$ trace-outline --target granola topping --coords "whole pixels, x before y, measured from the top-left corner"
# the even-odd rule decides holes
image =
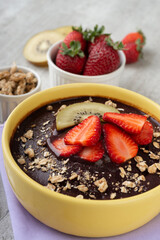
[[[100,179],[94,182],[94,184],[99,188],[97,189],[101,192],[105,192],[108,187],[108,185],[106,180],[104,177]]]
[[[19,95],[27,93],[33,90],[37,85],[37,78],[35,78],[33,74],[30,72],[25,73],[18,69],[15,63],[14,62],[10,70],[5,70],[0,72],[0,94],[11,95]]]

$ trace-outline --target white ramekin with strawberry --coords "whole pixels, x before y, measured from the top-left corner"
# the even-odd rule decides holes
[[[104,25],[100,28],[96,25],[93,30],[87,29],[83,31],[82,27],[78,28],[73,28],[73,31],[68,34],[67,35],[64,40],[51,46],[47,54],[47,58],[48,62],[51,86],[59,85],[69,83],[83,82],[81,83],[89,82],[102,83],[114,85],[119,85],[119,81],[125,65],[125,56],[122,50],[124,45],[120,42],[115,42],[111,39],[110,34],[104,33]]]

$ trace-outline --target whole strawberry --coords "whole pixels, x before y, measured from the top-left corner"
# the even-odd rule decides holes
[[[142,51],[144,44],[145,46],[146,39],[142,31],[137,31],[139,32],[133,32],[126,35],[122,41],[122,42],[124,45],[124,53],[126,57],[126,64],[128,64],[136,62],[142,57]]]
[[[103,26],[102,25],[99,29],[98,25],[95,25],[95,26],[93,30],[89,30],[88,33],[87,37],[88,41],[88,53],[90,53],[93,48],[98,42],[102,42],[106,40],[104,39],[110,35],[111,34],[106,34],[104,33],[105,27]]]
[[[74,73],[77,74],[81,74],[82,71],[84,67],[86,60],[86,58],[83,51],[81,49],[81,45],[79,41],[73,41],[70,43],[70,47],[68,48],[66,44],[63,42],[60,49],[57,54],[55,64],[60,68],[68,72]]]
[[[68,34],[65,38],[63,42],[68,46],[66,47],[70,47],[70,43],[73,41],[79,41],[81,45],[81,49],[84,51],[85,51],[87,42],[86,41],[84,35],[85,37],[85,32],[83,32],[83,30],[81,26],[77,28],[76,27],[72,27],[73,31]]]
[[[131,42],[135,42],[139,39],[142,46],[144,46],[146,42],[146,38],[144,34],[141,30],[140,30],[136,32],[132,32],[128,34],[123,38],[122,42],[125,46],[125,44]]]
[[[129,42],[124,45],[124,49],[123,51],[126,57],[126,64],[130,64],[138,61],[138,59],[142,57],[142,47],[138,42],[134,43],[136,42]]]
[[[117,50],[123,48],[123,44],[118,42],[114,43],[113,42],[111,39],[112,38],[107,38],[106,40],[98,43],[96,45],[92,50],[89,55],[84,70],[83,75],[93,76],[106,74],[115,71],[120,65],[120,58]]]

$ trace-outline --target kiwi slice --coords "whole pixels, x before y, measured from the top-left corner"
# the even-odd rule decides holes
[[[56,126],[57,130],[61,130],[75,125],[79,123],[89,116],[92,115],[96,115],[102,119],[103,114],[106,112],[115,112],[119,113],[119,111],[115,108],[111,106],[100,103],[94,102],[81,102],[79,103],[75,103],[68,106],[59,111],[56,117]]]
[[[67,34],[72,31],[72,27],[70,26],[64,26],[66,27],[61,27],[53,30],[49,30],[41,32],[35,35],[30,39],[27,42],[24,48],[23,53],[24,57],[30,62],[36,65],[41,66],[47,66],[47,59],[46,54],[50,46],[56,42],[64,39]]]

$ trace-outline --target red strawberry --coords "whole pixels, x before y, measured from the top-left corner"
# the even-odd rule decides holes
[[[146,145],[152,142],[153,132],[153,128],[152,124],[148,121],[146,121],[140,133],[139,134],[135,134],[131,135],[133,139],[137,144],[142,145]]]
[[[62,47],[58,52],[56,58],[56,65],[60,68],[68,72],[74,73],[76,74],[80,74],[82,71],[84,67],[86,60],[86,58],[82,50],[81,51],[81,46],[79,42],[77,41],[72,41],[70,44],[70,48],[69,48],[64,44],[66,43],[62,43]]]
[[[101,42],[97,43],[90,53],[84,69],[83,75],[93,76],[97,75],[101,75],[106,74],[112,72],[117,69],[120,65],[120,58],[117,50],[113,49],[115,48],[118,49],[123,46],[119,44],[119,46],[117,43],[113,45],[113,43],[111,39],[107,37],[106,41]]]
[[[55,138],[51,143],[51,145],[49,142],[49,145],[52,151],[58,156],[64,157],[68,157],[75,154],[81,150],[82,148],[81,146],[77,145],[66,145],[64,141],[64,137],[62,135],[61,137]]]
[[[122,128],[126,131],[130,133],[140,133],[142,129],[142,128],[145,123],[147,119],[147,117],[142,115],[131,113],[116,113],[106,112],[105,114],[104,112],[103,119],[104,121],[111,122],[117,125]]]
[[[90,53],[94,46],[99,42],[101,42],[105,40],[105,38],[109,36],[111,34],[105,34],[103,33],[105,29],[105,28],[106,27],[102,26],[99,28],[98,24],[97,26],[96,24],[93,30],[88,30],[87,34],[88,46],[88,53]]]
[[[101,35],[96,37],[95,38],[93,42],[89,42],[88,47],[88,53],[90,53],[94,47],[95,47],[97,43],[105,41],[106,37],[108,37],[108,35],[106,34]]]
[[[146,41],[146,40],[145,36],[141,30],[137,31],[139,32],[132,32],[128,34],[123,38],[122,42],[125,46],[125,44],[131,42],[135,42],[139,39],[142,45],[144,45]]]
[[[136,62],[142,57],[142,45],[137,42],[138,43],[132,42],[128,42],[130,43],[126,43],[124,46],[124,50],[123,51],[126,57],[126,64],[128,64]]]
[[[101,125],[100,121],[98,117],[94,115],[93,115],[91,116],[90,116],[84,120],[79,124],[70,130],[68,132],[65,137],[65,143],[68,144],[74,144],[84,146],[90,146],[94,145],[99,141],[101,134]]]
[[[103,157],[104,153],[104,148],[102,142],[103,141],[99,141],[96,145],[92,146],[88,146],[83,148],[78,154],[81,158],[88,161],[95,162],[99,160]]]
[[[83,35],[83,31],[82,27],[77,28],[73,27],[72,26],[73,31],[68,34],[65,38],[63,42],[68,46],[66,47],[69,47],[71,42],[74,41],[79,41],[81,45],[81,48],[84,52],[86,48],[86,40],[85,40]]]
[[[136,156],[138,151],[138,146],[130,136],[130,135],[126,133],[123,129],[121,129],[115,125],[107,123],[103,126],[105,145],[106,149],[111,160],[112,161],[116,163],[122,163]]]

